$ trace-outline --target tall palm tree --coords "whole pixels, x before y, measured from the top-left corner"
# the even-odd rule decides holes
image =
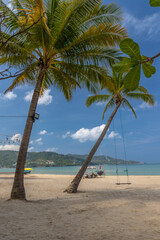
[[[120,107],[121,106],[130,108],[136,118],[136,113],[131,105],[128,100],[130,98],[143,100],[145,102],[151,105],[154,105],[154,100],[153,96],[148,93],[147,89],[141,86],[139,86],[136,90],[132,91],[125,89],[123,82],[123,78],[122,74],[118,74],[113,71],[113,75],[109,77],[104,81],[102,86],[102,90],[106,90],[109,94],[98,94],[94,96],[90,96],[87,100],[86,103],[87,107],[96,102],[103,102],[107,101],[103,114],[103,119],[105,113],[107,109],[114,107],[115,107],[114,110],[110,116],[102,132],[97,141],[91,150],[88,156],[83,164],[81,168],[71,183],[65,191],[65,192],[72,193],[76,193],[80,182],[86,170],[94,155],[102,141],[117,111]]]
[[[13,14],[5,20],[8,31],[5,37],[9,36],[12,31],[15,31],[20,25],[30,26],[33,21],[37,23],[22,35],[17,36],[6,44],[2,50],[3,55],[1,57],[0,64],[11,64],[22,72],[15,78],[12,84],[7,90],[8,91],[21,84],[27,83],[35,85],[27,120],[18,156],[14,181],[10,199],[25,199],[24,179],[23,175],[29,141],[34,120],[34,116],[36,109],[39,96],[48,88],[53,85],[62,91],[67,100],[70,100],[72,96],[72,91],[81,86],[85,86],[90,90],[95,92],[97,83],[100,82],[107,76],[108,72],[105,67],[115,62],[119,55],[115,48],[126,35],[126,30],[121,27],[120,21],[121,21],[119,8],[114,3],[108,6],[102,5],[100,0],[49,0],[44,2],[41,0],[12,0]],[[100,63],[103,63],[103,67],[99,67]],[[39,23],[36,19],[40,19]]]

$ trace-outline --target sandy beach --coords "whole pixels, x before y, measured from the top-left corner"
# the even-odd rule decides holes
[[[160,240],[160,176],[130,176],[131,185],[115,185],[116,177],[107,177],[92,179],[85,179],[81,182],[78,194],[68,194],[63,192],[74,176],[54,175],[31,175],[25,176],[25,183],[26,193],[28,201],[5,201],[9,198],[13,180],[13,174],[0,174],[0,240],[26,240],[30,239],[39,240],[61,239],[66,240],[104,240]],[[120,177],[122,182],[126,181],[126,177]]]

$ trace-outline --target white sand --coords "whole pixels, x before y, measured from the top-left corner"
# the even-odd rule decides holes
[[[0,240],[56,240],[60,239],[67,240],[160,240],[160,176],[134,176],[130,177],[132,185],[115,185],[116,177],[107,177],[95,179],[85,179],[81,182],[78,194],[68,194],[63,192],[74,176],[38,175],[25,176],[25,185],[28,202],[18,201],[5,201],[9,198],[13,180],[13,175],[4,175],[0,174]],[[126,181],[126,177],[121,177],[122,182]]]

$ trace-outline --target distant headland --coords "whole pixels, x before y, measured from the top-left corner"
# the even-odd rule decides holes
[[[26,167],[43,167],[64,166],[81,166],[85,159],[86,159],[87,155],[69,154],[65,155],[63,154],[59,154],[55,152],[29,152],[27,155]],[[18,152],[16,151],[0,151],[0,167],[15,167],[18,154]],[[99,155],[101,156],[95,156],[92,161],[91,163],[92,165],[107,164],[111,165],[120,164],[124,164],[126,163],[124,160],[120,159],[116,159],[109,156]],[[140,162],[136,161],[127,161],[127,165],[128,164],[140,164]]]

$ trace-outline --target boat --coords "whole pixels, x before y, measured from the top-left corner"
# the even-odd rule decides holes
[[[24,168],[24,174],[30,174],[33,169],[31,168]]]

